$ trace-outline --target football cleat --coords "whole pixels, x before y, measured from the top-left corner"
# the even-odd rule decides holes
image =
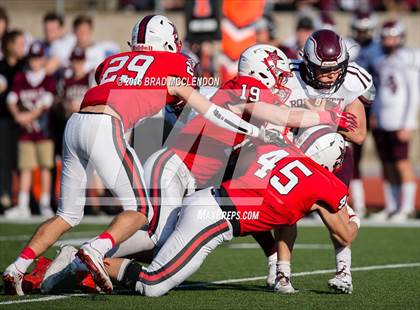
[[[266,283],[269,288],[273,288],[275,284],[277,269],[276,262],[277,264],[277,253],[274,253],[274,254],[268,257],[268,274],[266,279]]]
[[[29,273],[25,275],[24,276],[22,286],[24,293],[26,293],[31,292],[31,291],[40,289],[41,284],[43,280],[45,274],[52,262],[53,261],[49,259],[42,256],[40,256],[38,260],[37,259],[36,264],[33,270]]]
[[[54,287],[69,275],[75,273],[77,266],[74,262],[77,253],[77,249],[70,245],[66,245],[59,250],[58,254],[47,270],[45,274],[40,288],[42,293],[48,293],[52,291]]]
[[[76,274],[77,284],[78,286],[83,292],[91,294],[96,293],[100,293],[100,288],[96,286],[96,285],[90,273],[86,271],[77,271]]]
[[[287,276],[282,272],[278,272],[275,282],[274,288],[274,292],[284,294],[291,294],[296,293],[299,291],[295,289],[294,288],[291,283],[290,279],[291,278]]]
[[[22,283],[24,274],[17,269],[15,265],[16,264],[10,264],[6,269],[3,274],[3,282],[4,290],[6,295],[16,295],[23,296],[24,294],[22,287]]]
[[[328,287],[333,290],[337,293],[347,294],[351,294],[353,290],[352,279],[351,274],[347,273],[343,271],[340,271],[336,273],[335,277],[329,280],[328,283]]]
[[[76,254],[80,259],[86,266],[91,274],[93,279],[98,287],[105,293],[112,293],[113,289],[113,285],[105,268],[102,255],[94,249],[88,244],[84,244]]]

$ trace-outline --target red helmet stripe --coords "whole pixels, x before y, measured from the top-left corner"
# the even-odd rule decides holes
[[[148,23],[155,15],[147,15],[149,16],[145,16],[140,23],[138,30],[138,38],[137,43],[145,43],[146,28]]]

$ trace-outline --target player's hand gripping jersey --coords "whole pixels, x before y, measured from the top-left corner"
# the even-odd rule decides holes
[[[244,175],[238,178],[223,183],[220,192],[221,200],[224,210],[232,211],[230,220],[233,226],[235,235],[243,235],[260,231],[267,231],[282,225],[293,225],[308,213],[313,205],[317,202],[327,204],[331,212],[336,212],[346,205],[348,192],[347,187],[330,172],[316,163],[293,146],[279,148],[273,145],[262,145],[257,148],[257,157]]]
[[[245,137],[243,134],[237,134],[221,128],[206,120],[203,116],[199,115],[184,127],[175,141],[172,149],[181,158],[192,173],[200,185],[205,184],[225,167],[232,147],[242,142]],[[260,101],[272,104],[282,104],[280,97],[274,94],[264,85],[254,78],[245,76],[238,76],[224,84],[214,95],[211,99],[213,103],[224,108],[229,109],[229,105],[241,104],[248,102],[256,102]],[[252,123],[257,126],[262,125],[258,120],[252,119],[251,115],[244,113],[243,119]]]
[[[119,114],[124,125],[124,129],[127,130],[134,126],[139,120],[157,113],[162,109],[164,105],[180,101],[174,97],[169,95],[167,91],[167,79],[169,76],[178,77],[180,82],[185,83],[182,85],[190,85],[193,74],[192,64],[183,54],[155,51],[132,51],[110,56],[96,69],[95,78],[98,85],[90,89],[86,94],[81,106],[82,109],[88,106],[99,105],[108,105]]]

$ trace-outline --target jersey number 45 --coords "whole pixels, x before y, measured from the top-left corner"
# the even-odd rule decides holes
[[[294,160],[286,165],[280,169],[278,171],[288,179],[287,183],[283,185],[280,181],[280,178],[276,175],[271,176],[270,181],[270,185],[280,193],[280,194],[285,195],[289,193],[299,182],[298,176],[293,173],[293,169],[299,169],[305,176],[309,176],[313,174],[303,163],[298,160]],[[288,152],[284,150],[276,150],[262,155],[258,158],[257,163],[262,167],[255,171],[254,175],[262,179],[266,177],[269,171],[273,170],[278,162],[288,156],[290,156]]]

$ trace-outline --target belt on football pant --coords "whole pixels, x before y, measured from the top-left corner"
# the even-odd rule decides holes
[[[212,187],[211,189],[211,193],[217,202],[219,206],[222,210],[224,214],[228,214],[233,212],[237,212],[236,208],[234,205],[225,189],[222,187],[218,189]],[[233,232],[233,236],[240,236],[240,225],[239,220],[235,217],[228,217],[228,221],[231,223]]]

